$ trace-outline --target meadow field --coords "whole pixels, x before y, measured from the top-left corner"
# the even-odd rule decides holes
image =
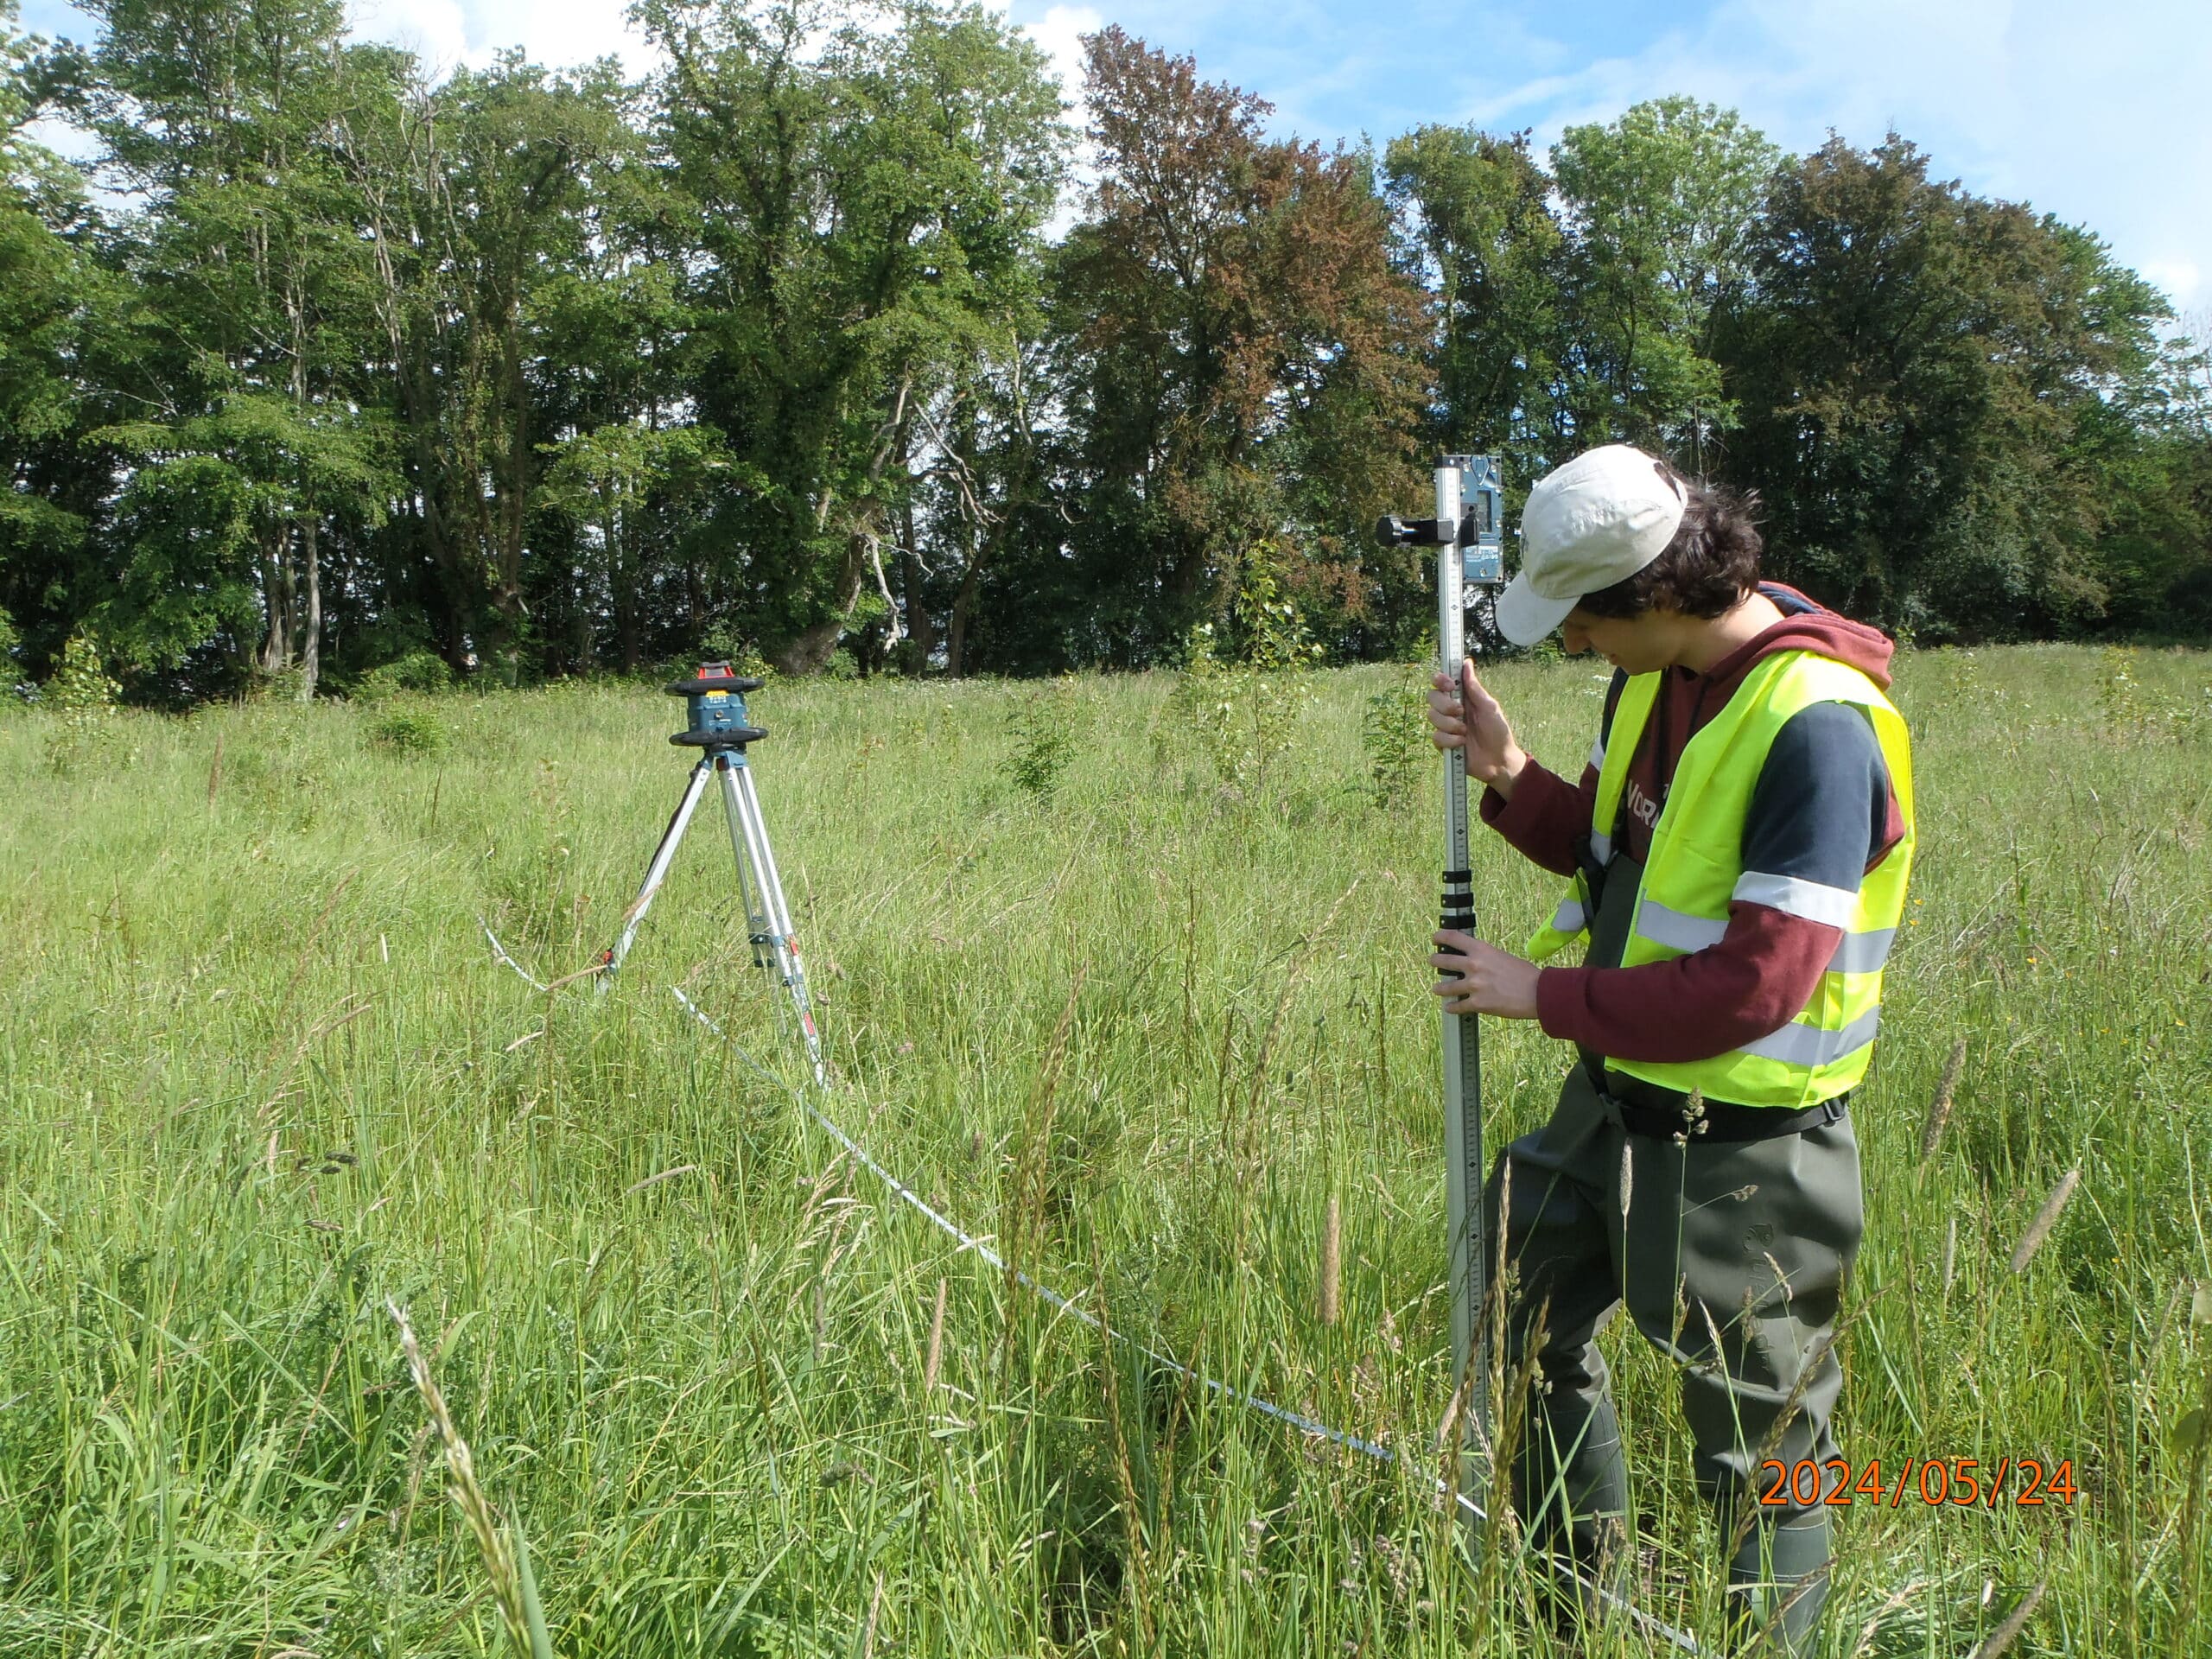
[[[1451,1386],[1431,931],[1439,858],[1433,761],[1411,713],[1415,671],[1375,667],[1278,681],[1160,675],[1051,683],[776,682],[752,700],[772,737],[753,755],[837,1083],[823,1108],[941,1211],[1142,1345],[1400,1453],[1376,1463],[1214,1396],[1038,1298],[898,1201],[805,1116],[790,1021],[751,952],[720,817],[702,817],[619,982],[537,993],[491,956],[478,916],[542,979],[576,972],[612,935],[683,779],[680,705],[645,685],[213,709],[189,717],[0,711],[0,1654],[481,1655],[507,1642],[488,1567],[401,1350],[403,1311],[543,1613],[545,1644],[563,1655],[1546,1655],[1552,1645],[1505,1529],[1469,1541],[1435,1501],[1438,1428]],[[1905,655],[1897,692],[1917,743],[1923,845],[1873,1072],[1854,1102],[1869,1213],[1842,1338],[1847,1454],[1955,1469],[2067,1465],[2042,1505],[1859,1498],[1841,1512],[1826,1646],[1834,1655],[2181,1655],[2212,1652],[2212,666],[2202,654],[2037,647]],[[1707,1639],[1719,1629],[1719,1548],[1691,1487],[1670,1369],[1618,1321],[1608,1333],[1637,1482],[1643,1605]],[[1588,661],[1525,661],[1492,677],[1533,753],[1571,772],[1590,745],[1605,678]],[[1531,1026],[1484,1025],[1492,1144],[1546,1115],[1568,1057]],[[1474,861],[1484,932],[1515,946],[1552,906],[1552,884],[1485,834]],[[1321,1317],[1331,1204],[1342,1219],[1338,1318]],[[703,1032],[670,988],[681,986],[733,1040]],[[2022,1239],[2078,1171],[2038,1247]]]

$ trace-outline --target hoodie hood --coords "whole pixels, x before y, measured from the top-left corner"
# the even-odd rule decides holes
[[[1890,670],[1895,643],[1878,629],[1822,607],[1795,588],[1777,582],[1761,582],[1759,591],[1784,611],[1783,619],[1712,666],[1704,677],[1712,683],[1732,684],[1765,656],[1786,650],[1807,650],[1843,663],[1866,674],[1878,688],[1886,691],[1891,682]]]

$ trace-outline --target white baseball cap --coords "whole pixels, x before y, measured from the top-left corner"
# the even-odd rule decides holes
[[[1667,548],[1680,524],[1688,501],[1682,486],[1659,460],[1629,445],[1611,444],[1591,449],[1547,474],[1532,487],[1522,516],[1520,569],[1500,596],[1496,613],[1498,629],[1515,645],[1534,645],[1556,629],[1585,594],[1598,592],[1642,571]]]

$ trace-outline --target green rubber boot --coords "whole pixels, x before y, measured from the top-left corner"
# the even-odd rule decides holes
[[[1536,1414],[1528,1427],[1515,1471],[1516,1502],[1542,1573],[1541,1596],[1555,1634],[1568,1638],[1604,1630],[1624,1619],[1633,1588],[1633,1552],[1628,1532],[1627,1468],[1611,1398],[1601,1394],[1592,1399],[1553,1396],[1553,1411]],[[1556,1445],[1560,1435],[1568,1437],[1564,1449]]]
[[[1831,1552],[1827,1516],[1822,1510],[1792,1516],[1785,1522],[1755,1524],[1738,1547],[1729,1566],[1730,1652],[1747,1659],[1805,1659],[1813,1653],[1816,1630],[1827,1595]]]

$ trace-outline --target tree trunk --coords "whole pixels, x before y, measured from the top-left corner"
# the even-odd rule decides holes
[[[844,626],[842,619],[832,618],[808,627],[772,653],[770,660],[779,672],[798,677],[821,671],[833,655]]]
[[[572,666],[574,673],[588,676],[595,671],[598,664],[596,632],[592,615],[594,590],[594,573],[588,558],[573,564],[572,591],[575,601],[571,614]]]
[[[273,677],[290,665],[293,634],[293,579],[289,560],[284,556],[281,528],[263,547],[262,562],[266,630],[257,666],[263,677]]]
[[[928,671],[938,643],[936,622],[925,604],[924,574],[918,557],[911,550],[912,545],[910,512],[907,549],[902,559],[901,588],[908,628],[907,657],[912,666],[912,671],[918,675]]]
[[[496,645],[503,679],[512,680],[517,673],[529,609],[524,595],[522,568],[531,466],[530,392],[524,368],[524,347],[518,276],[516,294],[507,298],[499,316],[499,356],[494,369],[499,414],[499,445],[492,456],[496,504],[486,531],[495,577],[493,598],[500,637]]]
[[[612,507],[602,518],[602,532],[621,671],[626,674],[634,674],[642,658],[641,596],[632,573],[621,554],[621,518]]]
[[[319,524],[311,518],[302,524],[306,588],[306,613],[300,653],[302,672],[299,701],[310,703],[315,696],[319,677],[322,610],[319,568]]]
[[[946,647],[948,675],[955,679],[965,675],[965,648],[968,629],[977,592],[980,569],[978,561],[971,556],[964,572],[950,620]]]

